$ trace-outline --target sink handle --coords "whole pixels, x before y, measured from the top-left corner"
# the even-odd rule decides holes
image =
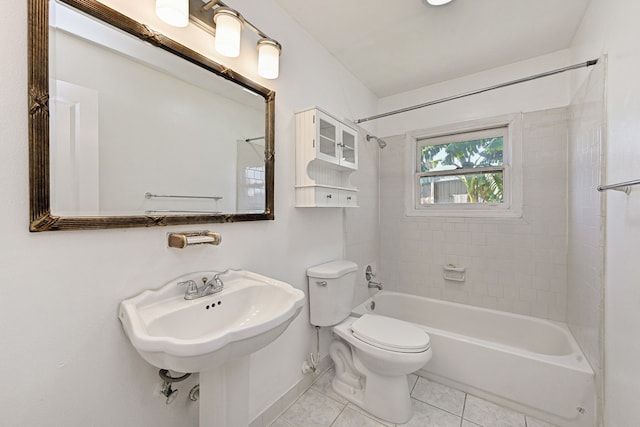
[[[189,280],[185,281],[176,283],[180,286],[186,286],[187,288],[185,292],[185,294],[184,299],[188,300],[198,298],[199,294],[198,288],[196,282],[193,280]]]
[[[223,271],[216,274],[215,273],[214,280],[215,280],[220,278],[220,276],[225,275],[233,271],[231,268],[227,268],[227,269]]]

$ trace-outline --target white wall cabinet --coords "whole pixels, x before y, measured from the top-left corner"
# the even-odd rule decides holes
[[[349,177],[358,168],[358,131],[337,119],[321,109],[315,107],[296,113],[296,207],[357,207],[357,189],[350,184]]]
[[[316,158],[323,161],[350,169],[357,169],[357,131],[342,123],[336,119],[316,108],[310,111],[307,115],[311,117],[312,124],[315,124],[315,135],[311,142],[315,149]]]

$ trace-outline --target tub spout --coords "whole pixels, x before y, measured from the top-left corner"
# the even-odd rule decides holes
[[[381,282],[377,282],[369,281],[368,284],[368,288],[378,288],[376,289],[381,290],[383,289],[383,285]]]

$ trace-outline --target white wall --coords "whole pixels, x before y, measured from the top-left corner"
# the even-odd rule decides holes
[[[640,341],[636,339],[640,323],[640,287],[637,280],[640,274],[640,192],[636,186],[630,196],[617,192],[606,192],[605,295],[604,318],[605,332],[605,408],[604,425],[608,427],[625,427],[637,424],[637,397],[640,393]],[[640,178],[640,145],[637,140],[640,133],[640,83],[638,72],[640,68],[640,28],[637,24],[637,18],[640,14],[640,3],[632,0],[592,0],[572,45],[572,55],[575,60],[597,57],[603,54],[608,54],[608,65],[606,82],[607,99],[606,104],[607,118],[606,155],[607,183],[614,183]],[[573,87],[579,88],[585,77],[584,73],[575,76]]]
[[[441,125],[519,112],[534,111],[566,106],[569,102],[568,84],[570,76],[566,73],[528,82],[448,102],[377,120],[379,136],[397,135],[410,131],[435,127]],[[380,99],[378,108],[381,113],[472,91],[569,65],[570,59],[568,50],[562,50],[557,52],[471,75]]]
[[[131,347],[116,317],[118,302],[147,288],[158,287],[167,280],[188,271],[231,267],[248,269],[288,282],[306,292],[306,267],[344,256],[343,213],[341,209],[294,209],[294,110],[316,104],[344,118],[373,114],[377,99],[269,0],[257,2],[228,2],[284,45],[280,80],[261,82],[276,91],[276,156],[275,221],[213,225],[206,227],[222,233],[223,243],[218,247],[196,247],[178,251],[166,248],[166,232],[205,228],[191,226],[170,228],[28,233],[27,2],[20,0],[7,0],[0,18],[3,60],[0,64],[0,173],[2,202],[0,230],[4,243],[0,258],[0,332],[3,387],[0,391],[0,424],[4,426],[36,427],[46,425],[75,426],[184,426],[197,424],[197,406],[186,402],[186,395],[196,378],[179,385],[181,396],[170,406],[152,392],[159,382],[157,369],[144,362]],[[303,358],[313,349],[315,342],[305,309],[283,336],[251,358],[250,418],[256,416],[301,378],[300,369]],[[225,63],[256,80],[255,40],[247,40],[243,48],[249,54]],[[153,11],[153,1],[123,2],[140,11]],[[192,41],[212,53],[212,38],[192,36]],[[190,30],[170,30],[184,36]]]
[[[407,217],[404,212],[406,142],[404,136],[388,138],[389,144],[381,153],[380,180],[381,232],[381,269],[387,288],[427,296],[557,320],[565,320],[566,292],[566,183],[567,116],[563,107],[568,104],[568,75],[559,75],[382,119],[377,123],[380,135],[402,133],[512,113],[550,110],[524,115],[523,129],[524,206],[522,219],[434,218]],[[568,65],[569,52],[566,50],[380,100],[380,111],[387,111],[477,89]],[[467,267],[466,283],[447,282],[442,279],[442,266],[449,263]]]

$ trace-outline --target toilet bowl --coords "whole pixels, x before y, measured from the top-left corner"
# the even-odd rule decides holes
[[[335,365],[336,374],[331,383],[334,391],[349,401],[383,420],[399,424],[408,422],[413,414],[407,379],[408,374],[422,368],[432,357],[429,335],[423,330],[410,323],[373,314],[366,314],[360,317],[351,316],[356,273],[359,267],[354,263],[343,259],[311,267],[307,271],[309,291],[310,324],[320,327],[331,327],[335,339],[330,343],[329,354]]]
[[[432,357],[429,337],[424,331],[409,323],[377,315],[366,314],[360,318],[350,317],[333,327],[333,332],[337,337],[330,345],[330,355],[335,365],[336,374],[332,382],[332,387],[335,392],[373,415],[393,423],[407,423],[411,418],[413,413],[406,375],[423,367]]]

